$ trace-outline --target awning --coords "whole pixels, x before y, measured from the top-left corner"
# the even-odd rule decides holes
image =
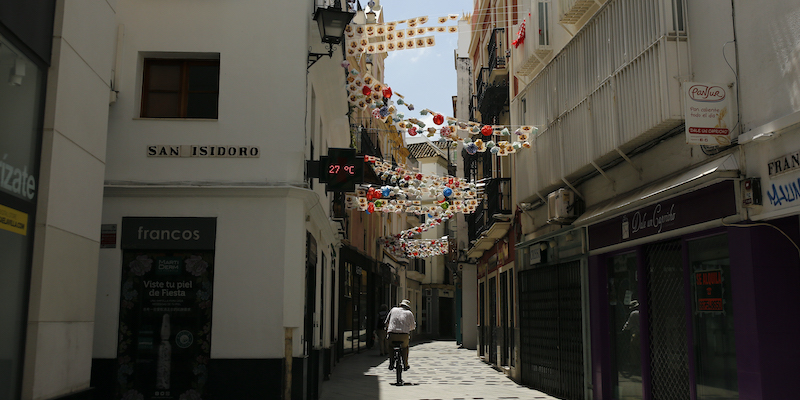
[[[696,186],[722,179],[734,179],[739,177],[739,165],[734,155],[730,154],[713,161],[657,181],[595,205],[587,209],[578,219],[573,222],[573,226],[587,226],[612,217],[626,211],[667,197]]]
[[[478,258],[482,256],[484,252],[492,248],[496,242],[498,240],[506,235],[511,226],[511,222],[498,221],[493,224],[475,243],[469,250],[467,253],[467,258]]]

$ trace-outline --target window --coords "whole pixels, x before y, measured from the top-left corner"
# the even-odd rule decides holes
[[[218,115],[219,80],[219,60],[179,59],[144,59],[144,66],[141,117],[150,118],[184,118],[217,119]]]

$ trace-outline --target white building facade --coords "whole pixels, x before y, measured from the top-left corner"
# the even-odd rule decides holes
[[[797,336],[796,311],[778,314],[762,300],[796,302],[787,282],[797,279],[799,222],[796,205],[798,84],[796,23],[800,6],[791,2],[760,4],[741,1],[541,1],[522,1],[520,17],[526,24],[524,43],[512,49],[511,125],[534,125],[538,130],[531,139],[532,151],[516,155],[514,193],[522,218],[522,240],[517,243],[520,335],[519,370],[522,383],[566,399],[769,398],[791,397],[792,389],[784,372],[798,368],[794,359],[776,358]],[[757,277],[765,275],[783,277],[776,284]],[[701,118],[713,118],[716,125],[698,125]],[[514,26],[514,38],[520,33],[521,22]]]
[[[3,271],[4,293],[2,310],[4,347],[0,348],[0,399],[103,398],[318,398],[321,380],[335,362],[332,352],[338,334],[336,269],[340,236],[331,218],[331,195],[307,174],[306,160],[317,160],[331,148],[348,148],[350,143],[341,49],[327,56],[313,15],[323,2],[296,2],[278,5],[249,0],[218,4],[175,1],[164,3],[124,0],[104,2],[11,2],[0,7],[0,63],[9,83],[0,90],[0,157],[12,183],[0,188],[2,250],[12,255]],[[311,66],[309,52],[326,54]]]

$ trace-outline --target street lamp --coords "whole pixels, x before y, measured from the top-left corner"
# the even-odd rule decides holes
[[[340,2],[337,0],[333,6],[327,8],[317,7],[313,20],[317,21],[322,42],[327,44],[328,53],[315,53],[309,52],[308,59],[308,68],[325,55],[332,57],[335,44],[339,44],[342,40],[345,28],[356,14],[341,10]]]

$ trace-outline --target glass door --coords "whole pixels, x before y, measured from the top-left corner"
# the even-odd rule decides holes
[[[734,329],[734,316],[731,295],[731,276],[727,234],[687,242],[691,269],[691,279],[693,291],[693,312],[696,391],[698,400],[711,399],[738,399],[738,387]]]

